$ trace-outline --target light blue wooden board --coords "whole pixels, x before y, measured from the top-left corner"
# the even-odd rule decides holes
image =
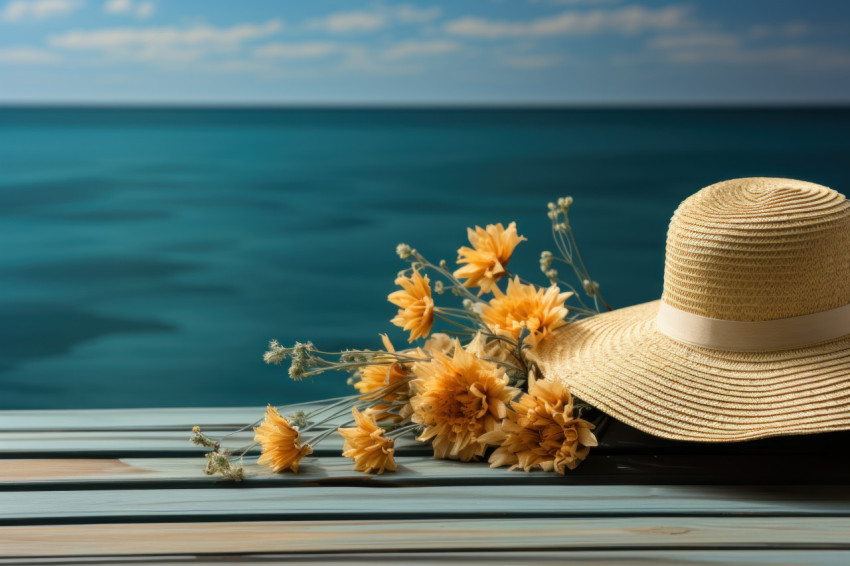
[[[231,489],[176,489],[37,491],[14,491],[0,493],[0,521],[10,524],[19,521],[39,521],[64,522],[109,520],[120,518],[135,520],[166,520],[172,517],[214,517],[220,520],[271,518],[292,520],[349,517],[446,517],[461,516],[590,517],[603,515],[646,516],[654,515],[677,516],[819,515],[850,517],[850,499],[845,488],[768,488],[717,486],[487,486],[438,486],[385,488],[367,487],[304,486],[293,488],[250,487],[244,486]],[[850,522],[847,536],[850,543]]]
[[[193,445],[190,441],[191,427],[183,430],[137,430],[115,431],[104,430],[84,431],[0,432],[0,458],[10,455],[41,455],[45,458],[57,453],[66,454],[77,453],[81,455],[110,453],[131,454],[135,452],[183,455],[195,453],[201,456],[210,449]],[[432,453],[430,445],[418,442],[410,435],[405,435],[395,442],[396,451],[412,451],[418,453]],[[228,436],[222,443],[225,448],[235,449],[247,446],[253,443],[254,432],[249,430]],[[338,454],[342,452],[343,440],[337,433],[325,438],[316,448],[316,452]],[[318,427],[315,431],[308,431],[304,436],[305,441],[327,429]],[[210,433],[215,440],[223,435]]]
[[[319,448],[326,457],[305,459],[301,475],[274,475],[249,463],[249,480],[239,486],[202,475],[202,450],[188,443],[191,426],[198,423],[210,431],[228,430],[259,418],[264,408],[36,412],[0,412],[0,525],[0,558],[16,524],[27,524],[33,535],[33,552],[62,547],[60,530],[77,529],[76,542],[115,521],[129,522],[126,533],[148,532],[155,543],[179,527],[168,527],[157,536],[154,521],[211,521],[198,529],[201,542],[209,525],[220,525],[228,531],[257,528],[258,521],[286,520],[264,533],[276,553],[291,549],[274,543],[300,520],[316,521],[292,541],[307,548],[312,537],[317,537],[310,553],[333,548],[363,551],[372,548],[421,552],[442,545],[456,552],[432,560],[416,554],[424,564],[464,559],[490,548],[521,549],[535,553],[536,564],[557,563],[565,554],[610,548],[629,548],[629,552],[588,552],[586,559],[599,564],[720,564],[847,564],[850,547],[850,490],[842,486],[688,486],[570,485],[571,477],[492,470],[485,465],[431,460],[429,448],[409,439],[398,442],[399,473],[376,477],[351,471],[351,461],[338,456],[342,440],[333,436]],[[83,460],[87,454],[156,454],[161,457]],[[16,461],[8,457],[29,454],[46,460],[28,460],[25,474],[15,474]],[[236,552],[251,552],[251,544],[219,535]],[[425,547],[415,549],[407,533],[424,531]],[[233,438],[232,446],[249,442],[253,434],[249,430]],[[362,559],[359,563],[390,563],[383,554]],[[340,519],[364,519],[358,526],[342,526]],[[72,460],[53,459],[59,453],[74,456]],[[556,541],[558,550],[549,552],[547,541]],[[639,459],[623,460],[625,466],[639,465]],[[190,552],[204,552],[205,546],[199,542]],[[194,453],[197,457],[174,457]]]
[[[198,555],[179,557],[134,557],[130,563],[135,566],[240,566],[275,563],[284,563],[289,566],[357,566],[413,564],[417,566],[443,566],[461,563],[465,566],[493,566],[531,564],[538,566],[562,566],[566,564],[590,564],[597,566],[705,566],[729,565],[750,566],[847,566],[850,562],[850,551],[836,550],[788,550],[780,551],[758,550],[706,550],[672,551],[639,550],[619,551],[587,551],[581,550],[541,551],[528,549],[520,552],[511,551],[489,552],[484,551],[431,553],[411,552],[358,553],[256,554],[245,556]],[[0,559],[0,565],[45,566],[44,558],[24,559]],[[76,564],[91,563],[92,557],[66,557],[50,560],[49,564]]]
[[[130,429],[181,430],[189,430],[195,425],[204,426],[211,429],[225,429],[238,428],[262,418],[265,412],[265,407],[239,407],[205,408],[186,408],[114,409],[84,410],[12,410],[0,411],[0,431],[48,431],[71,430],[126,430]],[[300,405],[291,409],[310,410],[311,405]]]
[[[576,519],[529,518],[511,519],[493,517],[461,520],[391,520],[373,519],[357,521],[331,520],[317,522],[296,520],[283,522],[157,523],[102,524],[0,527],[0,546],[7,556],[114,556],[157,553],[190,555],[199,554],[290,553],[334,553],[339,557],[373,553],[377,550],[410,553],[442,551],[468,556],[500,550],[519,552],[524,550],[558,552],[566,559],[572,551],[631,551],[647,550],[706,551],[849,550],[847,518],[813,517],[801,522],[798,518],[777,518],[767,523],[761,518],[733,517],[584,517]]]
[[[438,461],[429,456],[396,457],[397,470],[379,475],[353,471],[353,460],[336,456],[318,457],[308,456],[302,462],[297,474],[289,472],[273,473],[268,467],[256,465],[256,459],[245,460],[246,486],[264,485],[289,486],[328,484],[344,482],[348,485],[385,486],[420,484],[435,484],[444,485],[478,483],[483,484],[511,483],[521,486],[543,481],[556,484],[569,484],[571,479],[549,472],[535,471],[527,473],[520,471],[510,471],[506,468],[491,469],[486,462],[466,463],[454,461]],[[0,491],[20,490],[69,489],[89,489],[95,487],[120,489],[168,484],[173,487],[223,484],[225,480],[202,473],[205,461],[202,457],[187,458],[126,458],[110,460],[84,459],[60,459],[0,460]]]

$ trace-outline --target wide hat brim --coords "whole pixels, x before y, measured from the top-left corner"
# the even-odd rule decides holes
[[[654,301],[598,315],[563,327],[535,347],[531,355],[546,379],[561,379],[577,397],[615,418],[649,434],[670,439],[711,442],[736,441],[783,435],[817,433],[850,429],[850,336],[802,348],[767,352],[737,352],[708,349],[675,341],[657,330],[656,319],[660,301]]]

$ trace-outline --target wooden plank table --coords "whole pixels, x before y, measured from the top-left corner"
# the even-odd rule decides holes
[[[614,421],[607,427],[587,461],[568,475],[491,470],[485,463],[466,464],[432,459],[429,447],[412,441],[397,442],[398,472],[375,476],[353,472],[351,460],[340,457],[341,440],[331,437],[303,462],[300,474],[273,474],[248,462],[246,482],[239,484],[203,475],[203,450],[187,442],[194,424],[211,433],[233,430],[263,415],[263,408],[83,411],[0,411],[0,564],[126,563],[139,564],[236,564],[285,562],[289,564],[557,564],[567,561],[598,564],[850,564],[850,477],[847,433],[781,438],[738,444],[695,444],[657,440]],[[250,441],[250,431],[234,439]]]

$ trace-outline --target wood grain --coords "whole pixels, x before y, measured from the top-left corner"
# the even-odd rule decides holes
[[[105,479],[111,479],[148,478],[153,471],[114,459],[82,459],[48,460],[38,459],[20,460],[0,460],[0,485],[13,485],[22,483],[55,482],[74,482],[82,480],[88,480],[101,482]]]
[[[437,461],[429,454],[414,456],[397,455],[398,470],[394,473],[371,475],[353,471],[352,460],[340,457],[338,451],[332,456],[309,456],[303,460],[298,474],[286,473],[275,474],[265,467],[257,466],[255,458],[245,459],[246,486],[300,486],[333,485],[406,487],[444,485],[489,485],[493,486],[566,485],[582,486],[599,485],[796,485],[847,484],[847,467],[840,461],[819,465],[817,474],[806,474],[784,465],[784,457],[742,456],[719,459],[713,456],[649,455],[621,456],[593,455],[577,469],[563,476],[551,472],[533,471],[529,473],[502,468],[492,469],[484,462]],[[58,458],[0,459],[0,492],[12,490],[134,489],[148,487],[204,487],[222,483],[222,479],[203,475],[204,458],[199,454],[191,457],[123,458]]]
[[[72,431],[6,432],[0,433],[0,457],[21,456],[36,456],[61,454],[72,455],[129,455],[141,453],[145,454],[184,455],[196,454],[201,455],[209,449],[190,444],[191,428],[182,430]],[[233,449],[244,447],[253,443],[253,431],[246,431],[228,436],[224,446]],[[338,435],[331,435],[317,447],[317,453],[341,453],[343,441]],[[397,442],[398,448],[422,451],[429,448],[409,437],[404,437]],[[311,437],[308,432],[304,439]]]
[[[842,487],[802,488],[790,486],[765,487],[697,486],[524,486],[520,488],[501,488],[485,485],[386,488],[338,485],[286,487],[243,487],[228,488],[45,491],[12,491],[0,493],[0,524],[126,521],[211,520],[317,520],[381,518],[582,517],[617,516],[825,516],[850,517],[850,489]]]
[[[4,449],[4,438],[11,442],[16,438],[3,434],[13,432],[38,432],[47,433],[42,439],[49,442],[52,432],[103,432],[154,431],[176,433],[172,436],[179,444],[195,424],[210,431],[229,432],[262,418],[265,407],[238,407],[204,408],[184,408],[118,409],[96,410],[36,410],[0,411],[0,455]],[[707,443],[672,441],[651,436],[610,418],[601,435],[599,451],[613,450],[620,452],[652,454],[754,454],[777,453],[818,454],[825,451],[840,454],[835,448],[846,445],[850,439],[850,431],[821,434],[770,438],[744,442],[726,443]],[[320,403],[315,403],[280,408],[284,414],[298,409],[308,411]],[[97,442],[107,442],[115,438],[114,433],[97,438]],[[86,434],[76,437],[68,434],[63,440],[86,439]],[[18,437],[32,443],[38,436]],[[154,439],[169,438],[168,433]]]
[[[278,553],[289,562],[382,564],[451,562],[511,564],[508,556],[533,558],[537,564],[562,563],[564,557],[583,556],[597,564],[716,564],[725,560],[743,564],[850,564],[850,457],[844,449],[849,433],[716,445],[671,442],[652,438],[614,421],[588,460],[568,476],[491,470],[486,464],[433,461],[429,447],[408,439],[398,442],[398,473],[372,476],[352,471],[352,461],[340,457],[341,439],[333,436],[303,463],[300,474],[274,474],[247,461],[248,480],[240,485],[203,475],[203,450],[188,443],[191,426],[198,423],[211,431],[229,431],[261,416],[263,408],[85,411],[0,411],[0,563],[38,556],[63,556],[59,564],[88,556],[133,555],[133,562],[166,564],[170,553],[219,560],[222,553],[231,553],[234,565],[258,553]],[[249,430],[230,439],[233,446],[251,442]]]
[[[218,429],[238,428],[262,417],[266,407],[231,407],[209,408],[190,407],[184,408],[109,409],[89,410],[12,410],[0,411],[0,431],[37,431],[80,430],[84,431],[107,430],[156,429],[176,429],[189,430],[195,425]],[[303,405],[296,408],[309,410],[310,405]]]
[[[490,551],[496,550],[645,549],[662,548],[671,549],[850,549],[847,533],[850,528],[850,518],[812,518],[802,522],[794,518],[778,518],[766,523],[759,518],[584,518],[580,519],[513,520],[495,519],[454,521],[448,520],[369,521],[170,523],[112,525],[21,526],[0,528],[0,557],[99,555],[122,556],[140,554],[318,552],[368,553],[373,550],[419,552],[439,550]]]
[[[489,551],[460,549],[446,552],[393,551],[385,552],[337,552],[230,554],[135,555],[131,557],[71,556],[44,558],[0,558],[0,564],[47,566],[118,562],[135,566],[203,566],[239,566],[262,564],[285,564],[289,566],[317,566],[388,565],[445,566],[449,564],[462,564],[466,566],[482,566],[530,564],[537,566],[561,566],[566,563],[600,566],[707,566],[722,565],[757,566],[845,566],[850,563],[850,550],[767,550],[756,548],[744,548],[733,550],[692,549],[688,550],[577,550],[572,548],[563,550],[538,550],[534,549]]]

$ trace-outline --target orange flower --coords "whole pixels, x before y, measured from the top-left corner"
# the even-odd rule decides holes
[[[431,335],[422,347],[422,350],[429,353],[438,352],[451,356],[454,351],[455,340],[448,335],[443,333],[436,333]]]
[[[572,292],[561,293],[557,286],[552,286],[544,290],[533,285],[527,285],[520,282],[519,276],[509,281],[506,292],[502,293],[498,287],[493,287],[494,298],[490,300],[489,305],[480,305],[480,314],[483,321],[497,332],[518,338],[523,327],[527,327],[530,333],[525,342],[533,346],[550,335],[557,328],[566,324],[564,319],[568,313],[565,302]]]
[[[276,408],[269,405],[263,423],[254,429],[255,433],[254,440],[261,443],[262,453],[258,461],[260,465],[269,465],[274,473],[289,469],[297,474],[299,461],[305,456],[312,453],[312,447],[308,444],[300,444],[300,435],[297,427],[291,426],[287,420],[279,414]]]
[[[338,430],[345,440],[342,456],[354,459],[355,463],[354,469],[358,471],[381,474],[385,471],[396,471],[396,464],[393,458],[394,453],[393,440],[383,437],[384,429],[378,426],[371,411],[361,413],[354,407],[352,413],[355,420],[355,428],[339,428]]]
[[[506,418],[498,429],[482,437],[482,443],[500,445],[490,458],[491,467],[511,465],[511,470],[522,467],[526,472],[535,468],[565,474],[565,468],[574,469],[587,455],[590,448],[598,444],[591,430],[595,427],[591,423],[575,417],[572,397],[567,387],[560,382],[538,380],[531,383],[530,391],[517,402],[512,402]]]
[[[517,244],[527,239],[522,236],[518,236],[515,222],[511,222],[506,230],[501,224],[489,225],[484,229],[476,226],[474,231],[468,228],[468,238],[473,247],[461,247],[458,251],[458,264],[466,264],[455,271],[454,276],[460,279],[467,279],[463,285],[467,287],[480,286],[479,295],[491,291],[497,281],[507,274],[506,266],[510,259],[513,251]]]
[[[486,360],[495,360],[508,363],[517,366],[524,365],[514,356],[514,348],[509,344],[502,340],[497,339],[486,341],[483,334],[479,332],[473,338],[465,347],[466,351]]]
[[[410,377],[410,373],[406,367],[387,355],[386,359],[387,363],[381,363],[364,367],[360,371],[360,381],[355,383],[354,387],[364,394],[380,390],[385,388],[390,390],[382,397],[386,404],[378,404],[373,407],[376,412],[390,408],[391,404],[397,401],[405,401],[409,396],[409,386],[403,383]],[[395,349],[386,335],[382,334],[382,339],[387,352],[394,353]],[[384,361],[381,357],[377,356],[376,361]]]
[[[379,364],[367,366],[360,370],[361,379],[353,385],[362,393],[370,393],[385,388],[392,388],[394,390],[386,394],[383,399],[389,403],[399,398],[399,391],[392,387],[408,377],[408,371],[399,362],[394,362],[390,364]],[[399,385],[399,389],[404,388]]]
[[[431,361],[414,364],[414,372],[418,378],[414,381],[416,393],[410,402],[413,422],[424,425],[425,429],[417,439],[421,441],[432,441],[435,455],[439,459],[449,458],[467,461],[483,456],[486,446],[477,442],[480,436],[495,429],[500,419],[505,417],[508,402],[518,393],[516,389],[509,386],[504,370],[495,364],[481,359],[463,349],[456,339],[452,358],[436,350]]]
[[[392,319],[392,323],[411,332],[409,343],[420,337],[425,337],[429,334],[434,318],[434,304],[429,283],[429,277],[420,275],[417,270],[413,270],[412,277],[400,276],[394,281],[404,289],[388,294],[388,301],[399,307],[398,315]]]

